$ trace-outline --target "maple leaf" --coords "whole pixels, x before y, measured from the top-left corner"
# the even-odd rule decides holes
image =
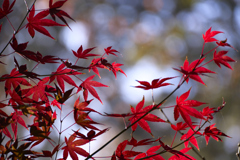
[[[17,123],[18,123],[27,129],[26,123],[25,122],[21,116],[23,115],[22,111],[17,111],[15,108],[15,112],[14,112],[11,114],[12,118],[13,123],[12,121],[11,126],[13,132],[15,136],[15,141],[17,137],[18,127]]]
[[[221,64],[231,69],[232,70],[233,70],[231,66],[230,66],[228,62],[237,62],[231,58],[225,55],[229,52],[227,51],[219,51],[217,54],[215,49],[214,53],[214,57],[213,59],[216,64],[221,68],[220,64]]]
[[[96,75],[91,75],[93,76],[88,77],[85,81],[81,83],[77,92],[79,92],[82,88],[84,89],[83,94],[85,101],[87,101],[88,96],[88,92],[89,92],[102,103],[101,99],[99,98],[98,94],[94,88],[92,87],[110,87],[108,86],[96,81],[92,81],[92,80],[95,76]]]
[[[50,14],[54,21],[55,21],[55,15],[64,23],[70,28],[67,22],[66,21],[63,17],[64,16],[74,21],[76,21],[68,15],[65,11],[58,9],[61,7],[62,7],[67,0],[62,0],[58,1],[53,4],[53,0],[49,0],[49,10],[48,10]]]
[[[213,124],[205,128],[203,135],[205,136],[206,144],[208,145],[209,140],[210,136],[217,141],[219,140],[222,141],[220,137],[218,136],[225,136],[230,138],[232,138],[228,136],[215,127],[215,124]]]
[[[55,98],[55,100],[61,104],[62,104],[68,99],[69,99],[72,92],[74,88],[70,89],[62,94],[62,92],[56,84],[55,83],[56,89],[57,94],[54,94]]]
[[[185,154],[185,156],[179,155],[174,155],[167,160],[187,160],[191,159],[192,160],[197,160],[195,158],[189,155],[187,155]],[[185,153],[192,149],[190,146],[189,148],[185,148],[181,150],[179,151],[184,154],[184,153]]]
[[[50,78],[50,82],[48,83],[50,83],[55,79],[57,80],[58,84],[62,90],[64,92],[65,92],[64,81],[65,81],[69,84],[73,86],[78,87],[75,83],[68,75],[77,75],[82,74],[82,73],[75,71],[74,70],[65,68],[65,64],[63,63],[57,68],[56,72],[52,72],[52,74]]]
[[[86,57],[95,56],[101,56],[98,54],[93,54],[88,52],[90,52],[96,47],[85,49],[87,50],[83,50],[82,44],[77,51],[78,52],[76,52],[72,50],[73,54],[79,59],[80,58],[85,59],[89,59]]]
[[[59,60],[60,59],[54,56],[49,55],[43,56],[42,55],[40,52],[38,52],[32,57],[32,61],[33,60],[37,62],[42,64],[49,63],[59,63],[55,61]]]
[[[19,77],[23,75],[24,74],[19,73],[15,67],[11,72],[10,75],[6,74],[1,77],[2,80],[0,81],[5,81],[5,90],[6,96],[8,95],[11,90],[11,86],[13,86],[14,89],[18,87],[20,84],[23,85],[27,86],[31,86],[31,85],[26,79],[22,78],[17,78]]]
[[[35,5],[33,5],[33,6],[30,13],[29,14],[28,18],[27,16],[28,24],[27,23],[26,28],[28,28],[28,31],[32,38],[35,36],[35,30],[53,39],[54,39],[50,34],[43,26],[64,26],[52,20],[48,19],[42,19],[45,18],[49,13],[49,11],[47,10],[39,12],[38,14],[34,16],[35,12]]]
[[[203,33],[203,38],[205,43],[211,42],[218,41],[217,39],[213,38],[214,36],[220,33],[224,33],[220,31],[211,31],[211,27],[212,28],[211,26],[205,33],[204,35]]]
[[[13,48],[16,53],[18,53],[18,54],[26,59],[36,60],[34,59],[36,59],[35,57],[35,53],[31,51],[27,50],[26,50],[28,43],[28,42],[18,44],[18,42],[16,38],[15,37],[14,35],[12,38],[12,42],[10,44],[12,48]]]
[[[207,107],[203,108],[203,110],[199,112],[204,116],[208,118],[206,119],[213,119],[213,118],[212,114],[216,112],[215,111],[214,108],[210,108],[208,105]]]
[[[130,141],[129,140],[128,145],[132,145],[134,147],[146,145],[149,145],[156,141],[158,140],[150,141],[152,139],[144,139],[137,142],[137,141],[133,136]]]
[[[99,77],[100,79],[101,77],[97,68],[102,68],[106,67],[102,64],[101,63],[102,59],[106,59],[104,57],[102,58],[95,58],[97,59],[94,58],[89,66],[89,73],[92,69],[93,71],[93,72],[97,74]]]
[[[172,124],[171,123],[171,128],[176,131],[174,137],[172,141],[171,148],[173,144],[173,142],[174,142],[178,131],[184,130],[188,127],[189,127],[187,123],[179,122],[176,124],[176,126]]]
[[[1,116],[0,117],[0,123],[1,121],[0,126],[0,133],[3,132],[4,134],[5,135],[11,139],[13,139],[10,132],[9,131],[7,127],[11,122],[12,116],[8,116],[7,114],[6,118],[5,118]],[[0,134],[1,137],[3,135],[1,134]]]
[[[52,86],[48,85],[45,84],[49,81],[50,78],[48,77],[47,77],[43,78],[43,79],[39,81],[37,85],[33,86],[30,89],[26,89],[27,94],[26,92],[25,96],[29,96],[32,95],[32,99],[37,102],[40,99],[45,102],[49,102],[48,97],[49,96],[53,98],[53,96],[44,89],[49,88],[53,88]]]
[[[94,112],[99,114],[102,115],[102,114],[93,109],[92,109],[88,107],[87,107],[90,103],[92,100],[81,102],[80,101],[80,97],[77,97],[79,98],[75,101],[74,106],[74,114],[80,114],[85,112],[83,111],[90,112]],[[91,120],[92,119],[88,116],[87,118]]]
[[[149,82],[145,81],[138,81],[137,79],[137,83],[138,82],[142,85],[136,86],[134,87],[136,88],[140,88],[145,90],[154,89],[165,86],[169,85],[173,85],[170,83],[163,83],[166,81],[170,79],[174,78],[176,77],[167,77],[169,78],[165,78],[161,79],[162,78],[152,80],[151,85]]]
[[[187,57],[184,62],[183,66],[180,67],[180,69],[174,68],[173,69],[178,71],[183,74],[182,78],[186,78],[187,76],[186,82],[188,82],[190,78],[196,81],[205,85],[205,84],[202,80],[199,75],[206,75],[203,73],[216,73],[204,67],[200,66],[199,65],[203,62],[205,58],[203,58],[200,60],[198,60],[198,59],[194,61],[190,64],[189,63]]]
[[[138,125],[152,135],[151,130],[147,122],[145,121],[158,122],[165,122],[165,121],[158,117],[154,115],[149,113],[150,114],[148,114],[136,123],[131,127],[133,132],[136,130],[137,126]],[[131,123],[132,124],[136,121],[147,112],[153,108],[154,107],[153,105],[147,106],[144,108],[143,108],[145,100],[144,101],[144,96],[142,100],[143,101],[141,101],[136,105],[136,109],[133,109],[135,108],[131,106],[131,112],[135,115],[129,118],[129,120]]]
[[[188,127],[187,123],[179,122],[175,125],[171,124],[172,129],[176,131],[184,130]]]
[[[179,115],[181,115],[184,121],[191,127],[192,127],[192,121],[190,117],[190,115],[196,118],[203,119],[205,119],[204,118],[200,112],[193,108],[191,107],[197,107],[202,105],[205,104],[205,103],[194,100],[186,100],[188,97],[190,93],[190,88],[188,91],[183,94],[178,98],[177,96],[176,100],[176,104],[177,103],[175,107],[174,108],[174,118],[176,121],[179,117]]]
[[[118,145],[116,150],[112,157],[112,159],[115,158],[116,160],[116,157],[120,159],[118,160],[132,160],[128,158],[133,157],[141,153],[142,152],[138,152],[130,150],[125,150],[126,147],[128,143],[128,140],[125,140]]]
[[[124,71],[120,68],[118,68],[124,64],[118,64],[120,63],[113,62],[110,67],[109,69],[112,71],[116,79],[117,77],[116,72],[120,72],[126,76],[127,78],[127,76]]]
[[[89,140],[89,142],[96,139],[92,139],[94,138],[101,135],[102,134],[109,130],[109,128],[105,128],[107,129],[101,130],[96,134],[97,133],[93,130],[90,130],[87,134],[87,136],[86,136],[81,133],[77,131],[73,131],[75,132],[77,137],[80,138]]]
[[[224,46],[231,47],[232,48],[238,52],[238,50],[236,49],[231,45],[227,43],[227,39],[221,41],[217,41],[216,44],[219,46],[226,47]]]
[[[10,6],[9,0],[4,0],[2,6],[2,8],[0,8],[0,19],[1,19],[6,16],[13,11],[12,9],[16,1],[16,0],[13,1],[11,5]]]
[[[81,126],[85,129],[89,128],[95,130],[100,130],[91,124],[100,124],[96,122],[95,122],[90,118],[88,114],[93,111],[94,112],[96,112],[95,110],[85,107],[92,101],[87,101],[79,103],[79,99],[78,98],[75,102],[74,107],[74,118],[76,123]],[[85,112],[83,111],[87,111],[87,113]],[[98,112],[96,113],[98,113],[101,114]]]
[[[25,139],[23,140],[28,141],[34,142],[31,147],[30,149],[34,147],[35,146],[36,146],[41,143],[46,139],[50,140],[50,138],[48,137],[50,133],[49,130],[49,126],[48,128],[44,127],[41,128],[34,125],[30,126],[30,134],[33,136]]]
[[[61,105],[60,107],[61,102],[60,104],[55,98],[51,103],[51,105],[56,106],[61,110],[62,110]]]
[[[159,142],[164,149],[164,150],[173,154],[178,157],[181,156],[185,157],[187,159],[192,160],[190,158],[180,151],[175,150],[167,145],[164,144],[161,140],[161,138],[159,138]]]
[[[197,135],[203,135],[199,132],[197,132],[194,130],[196,127],[194,124],[193,127],[188,130],[188,132],[183,135],[182,134],[181,140],[188,140],[184,142],[185,147],[186,149],[190,141],[199,151],[199,148],[198,143],[196,139],[193,135],[199,134]]]
[[[88,157],[89,155],[90,154],[83,149],[78,146],[81,146],[89,142],[89,140],[85,139],[80,139],[74,140],[77,138],[76,133],[73,133],[69,138],[68,140],[65,136],[65,140],[66,146],[62,148],[63,152],[63,159],[67,159],[69,153],[71,157],[74,160],[78,160],[78,158],[77,154],[82,155],[80,156]],[[92,159],[94,159],[93,157]]]
[[[19,73],[23,74],[27,76],[27,78],[34,78],[40,80],[42,80],[36,76],[40,76],[39,75],[35,73],[30,71],[30,73],[27,69],[27,65],[26,64],[24,65],[19,66],[19,65],[16,59],[15,58],[14,56],[14,61],[16,66],[17,66]]]
[[[105,52],[107,55],[111,54],[117,56],[115,53],[115,52],[118,53],[120,52],[116,51],[118,50],[112,49],[112,46],[108,46],[110,47],[104,48]]]
[[[162,156],[158,155],[156,155],[154,154],[157,154],[155,152],[160,149],[161,145],[157,145],[159,146],[154,146],[147,150],[146,153],[142,153],[136,156],[134,160],[135,160],[146,157],[151,156],[147,159],[150,160],[165,160]],[[151,155],[155,155],[154,157]]]

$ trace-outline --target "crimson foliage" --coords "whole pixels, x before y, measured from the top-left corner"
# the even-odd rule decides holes
[[[99,152],[112,141],[128,129],[133,131],[129,140],[125,140],[118,145],[110,158],[113,160],[144,159],[157,159],[164,160],[164,153],[168,152],[173,155],[168,160],[179,159],[187,159],[194,160],[195,158],[185,153],[191,150],[197,152],[194,147],[199,149],[197,137],[205,137],[207,145],[210,137],[216,140],[221,140],[220,136],[229,137],[218,129],[214,124],[209,124],[214,118],[214,114],[218,112],[225,106],[224,100],[222,105],[216,108],[204,107],[202,111],[198,110],[198,107],[207,104],[196,100],[187,100],[190,94],[191,89],[176,98],[176,102],[173,113],[175,121],[171,122],[163,111],[162,104],[177,90],[181,87],[183,83],[187,82],[191,79],[205,85],[201,77],[207,74],[214,74],[215,72],[206,68],[206,63],[215,62],[218,66],[223,65],[231,69],[229,62],[236,62],[227,55],[228,51],[224,50],[217,51],[218,46],[234,48],[225,41],[220,41],[214,38],[214,36],[224,32],[218,31],[212,31],[210,27],[203,36],[204,44],[200,58],[190,63],[187,58],[181,67],[173,69],[180,72],[182,75],[176,88],[164,99],[160,102],[155,102],[153,97],[153,104],[144,107],[144,98],[134,107],[130,107],[131,113],[100,113],[89,106],[93,99],[89,100],[88,92],[96,99],[102,103],[101,97],[97,92],[94,87],[109,87],[97,81],[94,75],[88,75],[87,79],[82,79],[84,71],[92,71],[100,77],[99,69],[106,69],[112,72],[116,79],[118,72],[126,75],[120,67],[123,65],[115,62],[108,62],[107,56],[116,56],[119,52],[111,46],[105,48],[102,55],[90,53],[95,47],[83,49],[82,44],[77,51],[72,50],[72,53],[77,59],[73,66],[68,60],[51,55],[44,56],[38,51],[36,52],[27,50],[28,42],[18,44],[17,34],[26,28],[30,36],[35,39],[35,31],[54,39],[45,27],[61,27],[65,26],[70,27],[65,19],[75,20],[60,8],[68,1],[66,0],[60,0],[53,3],[53,0],[49,0],[49,7],[39,11],[35,10],[35,0],[29,8],[26,17],[20,25],[20,29],[15,31],[10,40],[0,54],[0,58],[12,55],[3,53],[6,47],[11,47],[14,53],[13,60],[15,66],[9,74],[0,75],[0,82],[5,84],[4,90],[6,98],[0,101],[0,147],[1,159],[31,159],[39,157],[46,157],[64,159],[70,157],[75,160],[80,156],[90,159],[95,159],[94,155]],[[107,132],[109,128],[101,130],[96,126],[101,123],[95,121],[88,113],[94,112],[100,115],[115,118],[128,118],[129,122],[123,130],[104,145],[92,154],[80,147],[96,139]],[[148,121],[158,123],[169,123],[169,128],[171,127],[176,133],[172,141],[171,146],[164,143],[163,138],[153,139],[146,139],[136,140],[133,135],[138,125],[145,131],[154,136],[148,123]],[[73,115],[75,123],[71,125],[66,129],[62,130],[54,125],[56,121],[63,122],[64,118],[57,114],[56,109],[65,110],[68,106],[63,106],[66,101],[74,94],[83,94],[83,101],[76,99],[72,110],[67,116]],[[157,89],[161,87],[166,87],[173,84],[165,82],[178,77],[166,77],[164,78],[154,79],[151,83],[139,80],[140,85],[135,87],[140,89],[149,90]],[[58,68],[51,73],[43,75],[34,72],[36,66],[48,63],[58,63]],[[8,14],[12,14],[14,9],[15,0],[10,3],[9,0],[4,0],[0,12],[0,19],[7,18]],[[19,56],[25,59],[37,62],[33,69],[28,68],[26,64],[20,65],[14,56]],[[37,146],[44,141],[48,141],[52,146],[53,150],[49,151],[43,149],[37,150]],[[203,54],[205,43],[216,42],[216,48]],[[27,129],[29,133],[27,137],[19,139],[18,135],[19,131],[18,127],[22,127]],[[87,66],[79,66],[78,62],[79,58],[84,60],[93,57],[91,63]],[[77,125],[81,128],[89,130],[86,136],[78,130],[76,131],[71,130],[72,125]],[[158,109],[165,115],[165,121],[151,112]],[[139,146],[148,145],[155,144],[144,152],[138,150]],[[71,135],[68,137],[64,137],[65,141],[61,143],[61,134],[68,131]],[[181,134],[181,142],[177,144],[175,140],[177,133]],[[33,121],[24,122],[23,117],[33,117]],[[206,62],[206,57],[213,51],[213,58]],[[176,147],[184,143],[183,149],[177,151]],[[52,137],[57,136],[60,138],[57,142],[53,142]],[[56,16],[62,21],[63,25],[56,22]],[[58,135],[50,135],[53,130],[57,131]],[[66,90],[66,82],[72,87]],[[80,81],[74,81],[72,77],[77,77]],[[60,150],[63,150],[63,155],[58,155]],[[11,110],[11,114],[7,114],[6,110]],[[0,31],[2,31],[2,24],[0,24]],[[1,65],[8,65],[1,61]],[[55,106],[59,108],[52,108]]]

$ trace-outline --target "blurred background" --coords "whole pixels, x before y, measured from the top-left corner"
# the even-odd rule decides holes
[[[65,58],[74,64],[76,60],[71,50],[75,51],[82,45],[84,49],[91,47],[96,47],[92,53],[103,54],[106,47],[111,46],[120,52],[118,57],[108,56],[108,61],[125,64],[121,67],[128,76],[118,73],[116,80],[114,75],[106,70],[100,71],[101,79],[95,76],[94,80],[109,85],[109,88],[97,88],[98,93],[104,104],[95,100],[91,103],[90,107],[102,113],[130,113],[130,105],[134,106],[145,97],[145,106],[152,104],[151,92],[133,88],[138,84],[135,80],[150,81],[156,78],[172,77],[180,74],[171,68],[179,68],[187,57],[190,62],[200,57],[203,43],[202,35],[211,27],[215,30],[225,32],[216,36],[217,39],[223,40],[227,38],[227,42],[239,50],[240,24],[240,0],[234,0],[68,0],[62,8],[76,21],[66,19],[71,29],[67,27],[55,27],[56,29],[46,27],[50,33],[56,40],[51,39],[37,32],[33,40],[24,27],[16,36],[20,43],[30,41],[27,50],[38,51],[44,55],[53,55],[58,57]],[[215,117],[211,124],[216,123],[216,127],[232,138],[222,138],[224,142],[217,142],[211,138],[207,147],[204,138],[198,138],[200,149],[200,154],[208,160],[217,160],[236,159],[237,145],[240,141],[240,111],[239,107],[240,83],[239,63],[231,63],[233,71],[225,67],[219,68],[216,64],[210,63],[206,67],[218,73],[209,77],[203,77],[206,86],[191,80],[188,84],[184,84],[175,94],[164,103],[163,107],[174,106],[176,97],[193,87],[189,98],[208,103],[209,107],[219,107],[222,103],[222,97],[226,102],[226,107],[219,113]],[[90,116],[96,121],[106,125],[98,126],[103,129],[111,126],[107,134],[103,135],[95,142],[91,142],[90,152],[93,152],[124,128],[123,119],[102,117],[91,112]],[[175,134],[167,123],[150,123],[155,138],[163,137],[162,140],[169,145]],[[16,29],[27,12],[24,1],[17,1],[12,12],[8,17]],[[111,156],[118,144],[125,139],[129,139],[131,132],[127,131],[95,156]],[[0,48],[3,48],[12,36],[13,30],[5,18],[0,21],[3,25],[0,35]],[[175,85],[154,90],[154,98],[156,103],[160,101],[175,88],[181,77],[168,81]],[[0,58],[7,66],[1,65],[1,75],[8,73],[14,68],[13,57]],[[47,64],[35,69],[35,73],[44,74],[54,72],[59,64]],[[137,140],[152,138],[150,134],[139,127],[133,134]],[[227,55],[238,61],[240,53],[231,48],[217,48],[230,51]],[[24,59],[17,55],[14,55],[20,64],[28,64],[28,68],[33,68],[36,63]],[[40,10],[48,8],[48,0],[37,0],[36,9]],[[78,96],[74,96],[72,101],[67,101],[64,107],[71,111],[73,105]],[[163,109],[173,124],[173,108]],[[82,66],[88,66],[91,62],[91,58],[87,60],[80,60],[78,64]],[[205,52],[215,47],[214,42],[205,46]],[[74,120],[69,116],[68,122],[62,125],[66,128]],[[8,47],[3,54],[12,53],[12,48]],[[42,143],[40,147],[49,147],[49,142]],[[146,151],[151,146],[141,147],[142,151]],[[63,133],[68,136],[73,132],[69,130]],[[211,59],[214,53],[210,53],[207,59]],[[179,134],[174,144],[179,142],[180,136]],[[159,110],[157,115],[164,119]],[[168,158],[171,154],[165,154],[162,156]],[[2,94],[1,99],[5,99],[6,95]],[[188,152],[198,159],[196,154]],[[34,1],[27,1],[29,6]],[[4,85],[2,82],[0,88],[3,89]],[[81,128],[82,133],[88,133]],[[80,127],[75,125],[74,130]],[[58,133],[53,131],[52,136]],[[87,144],[85,148],[89,152]],[[184,147],[180,145],[179,150]],[[100,159],[110,159],[106,157]],[[83,100],[81,92],[81,100]]]

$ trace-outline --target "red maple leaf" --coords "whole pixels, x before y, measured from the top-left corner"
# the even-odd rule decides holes
[[[205,128],[203,135],[205,136],[206,144],[208,144],[210,136],[217,141],[219,140],[222,141],[220,137],[218,136],[223,136],[231,138],[231,137],[228,136],[215,127],[215,124],[213,124]]]
[[[29,14],[28,18],[27,16],[28,24],[27,23],[26,28],[28,28],[28,31],[32,38],[33,38],[35,34],[35,30],[53,39],[54,39],[50,34],[43,26],[64,26],[52,20],[48,19],[42,19],[45,18],[49,13],[49,11],[47,10],[39,12],[38,14],[34,16],[35,12],[35,5],[33,5],[33,6],[30,13]]]
[[[207,107],[203,108],[203,110],[199,112],[205,117],[207,117],[207,119],[213,119],[213,118],[212,114],[216,112],[215,111],[214,108],[210,108],[208,105]]]
[[[132,145],[134,147],[146,145],[149,145],[158,140],[151,141],[151,139],[144,139],[137,142],[137,141],[133,136],[130,141],[129,140],[128,145]]]
[[[145,121],[158,122],[165,122],[165,121],[155,115],[148,113],[150,114],[148,114],[143,118],[136,123],[131,127],[133,132],[134,131],[135,131],[137,127],[137,125],[138,125],[152,135],[151,130],[147,122]],[[133,116],[129,118],[129,120],[131,123],[132,124],[136,121],[147,112],[153,108],[154,107],[153,105],[147,106],[144,108],[143,108],[145,100],[144,99],[143,97],[142,101],[141,101],[136,105],[136,109],[133,109],[135,108],[131,106],[131,111],[134,115]]]
[[[112,157],[112,159],[116,159],[116,157],[120,160],[132,160],[128,158],[133,157],[141,153],[142,152],[138,152],[130,150],[125,150],[126,147],[128,143],[128,140],[126,140],[122,142],[118,145],[116,150]]]
[[[11,90],[12,85],[14,90],[16,88],[21,84],[22,85],[28,86],[32,86],[31,85],[26,79],[22,78],[17,78],[19,77],[23,75],[24,74],[19,73],[15,67],[11,72],[10,75],[6,74],[1,77],[2,80],[0,81],[5,81],[5,89],[6,97]]]
[[[179,122],[176,124],[176,126],[172,124],[171,123],[171,128],[176,131],[174,137],[172,141],[171,148],[173,144],[173,142],[174,142],[178,131],[183,130],[184,130],[188,127],[189,127],[187,123]]]
[[[175,150],[167,145],[164,144],[161,140],[161,138],[159,138],[159,142],[164,149],[164,150],[173,154],[178,157],[181,155],[182,156],[186,158],[192,160],[190,158],[183,153],[177,150]]]
[[[147,150],[146,153],[142,153],[136,156],[134,160],[135,160],[146,157],[151,156],[147,159],[150,160],[165,160],[162,156],[158,155],[156,155],[154,154],[157,154],[155,152],[160,149],[161,145],[157,145],[159,146],[154,146]],[[151,155],[155,155],[154,157]]]
[[[55,79],[56,79],[59,85],[63,92],[65,92],[64,81],[65,81],[69,84],[73,86],[78,87],[75,83],[68,75],[77,75],[82,74],[82,73],[75,71],[71,69],[65,68],[65,64],[63,63],[57,68],[56,72],[52,72],[52,74],[50,78],[50,82],[48,83],[50,83]]]
[[[16,111],[11,114],[12,118],[13,123],[12,121],[11,126],[13,132],[15,136],[15,141],[17,137],[18,128],[18,124],[16,123],[18,123],[27,129],[26,123],[25,122],[21,116],[23,115],[22,111],[20,111],[14,110]]]
[[[190,115],[196,118],[203,119],[205,119],[204,118],[200,112],[193,108],[191,107],[197,107],[202,105],[205,104],[205,103],[194,100],[186,100],[188,97],[190,93],[190,88],[188,91],[183,94],[178,98],[177,96],[176,100],[176,104],[177,103],[174,109],[174,118],[176,121],[179,117],[179,115],[181,115],[184,121],[191,127],[192,127],[192,121],[190,117]]]
[[[185,154],[185,156],[179,155],[174,155],[167,160],[190,160],[188,159],[193,160],[197,160],[195,158],[189,155],[187,155]],[[179,151],[184,154],[184,153],[185,153],[192,149],[190,146],[189,148],[185,148],[181,150]]]
[[[70,28],[67,22],[66,21],[63,17],[64,16],[74,21],[76,21],[68,15],[65,11],[58,9],[61,7],[62,7],[67,0],[62,0],[58,1],[53,4],[53,0],[49,0],[49,10],[48,10],[50,14],[54,21],[55,21],[55,15],[64,23]]]
[[[231,69],[232,70],[233,70],[231,66],[230,66],[228,62],[237,62],[231,58],[225,55],[229,52],[227,51],[219,51],[217,54],[215,49],[214,53],[214,57],[213,59],[216,64],[221,68],[220,64],[221,64]]]
[[[81,45],[77,51],[78,52],[76,52],[72,50],[73,54],[78,58],[77,60],[80,58],[85,59],[89,59],[86,57],[95,56],[101,56],[97,54],[88,53],[90,52],[96,47],[85,49],[84,51],[82,45]]]
[[[79,92],[83,87],[84,92],[83,90],[83,95],[86,102],[88,97],[88,92],[89,92],[102,103],[102,102],[96,91],[93,87],[110,87],[108,86],[96,81],[92,81],[92,80],[95,76],[96,75],[91,75],[93,76],[88,77],[85,81],[81,83],[77,92]]]
[[[184,130],[188,127],[187,123],[179,122],[175,125],[171,124],[172,129],[176,131]]]
[[[190,142],[199,150],[198,142],[197,141],[195,137],[193,136],[197,134],[199,135],[203,135],[199,132],[196,132],[196,134],[194,129],[196,128],[195,124],[193,127],[188,130],[188,132],[183,135],[182,134],[181,140],[186,140],[184,143],[186,149],[188,146],[189,142]]]
[[[105,128],[107,129],[101,130],[96,134],[97,133],[93,130],[90,130],[87,134],[87,136],[86,136],[81,133],[77,131],[73,131],[75,132],[77,137],[80,138],[89,140],[89,142],[96,139],[92,139],[94,138],[101,135],[102,134],[109,130],[109,128]]]
[[[224,46],[231,47],[232,48],[238,52],[238,50],[233,47],[233,46],[228,43],[227,44],[227,39],[224,40],[216,42],[217,45],[219,46],[226,47]]]
[[[55,61],[59,60],[60,59],[54,56],[48,55],[44,56],[43,57],[41,53],[37,51],[37,52],[31,59],[37,62],[42,64],[49,63],[59,63]]]
[[[47,89],[52,88],[53,88],[52,86],[48,85],[45,84],[49,81],[49,77],[46,77],[44,78],[38,82],[38,84],[34,86],[29,89],[26,89],[27,94],[26,92],[25,96],[29,96],[32,95],[32,100],[36,101],[37,103],[39,99],[40,99],[45,102],[47,102],[45,103],[49,102],[48,97],[49,96],[53,98],[53,96],[44,89],[49,88]]]
[[[188,82],[190,78],[205,85],[205,84],[202,80],[199,75],[206,75],[203,73],[216,73],[204,67],[200,66],[199,65],[203,62],[205,58],[203,58],[200,60],[198,60],[198,59],[194,61],[190,64],[189,63],[187,57],[184,62],[183,66],[180,67],[180,69],[174,68],[173,69],[178,71],[183,74],[182,78],[186,78],[187,76],[186,82]]]
[[[104,48],[105,52],[107,55],[111,54],[117,56],[115,53],[115,52],[118,53],[120,52],[116,51],[118,50],[112,49],[112,46],[108,46],[110,47]]]
[[[14,35],[12,38],[12,43],[10,43],[11,47],[13,48],[15,52],[19,54],[21,56],[27,59],[31,59],[33,60],[37,59],[35,57],[35,53],[31,51],[27,50],[26,50],[28,43],[28,42],[18,44],[18,42],[16,38],[15,37]]]
[[[224,33],[220,31],[211,31],[211,26],[205,33],[204,35],[203,33],[203,38],[205,43],[211,42],[218,41],[217,39],[213,38],[214,36],[220,33]]]
[[[88,155],[90,154],[83,149],[78,146],[81,146],[89,142],[89,140],[87,139],[79,139],[76,134],[77,133],[73,133],[69,138],[68,140],[65,136],[65,140],[66,146],[62,148],[63,152],[63,158],[64,160],[67,159],[69,153],[71,157],[74,160],[78,160],[78,158],[77,154],[82,156],[86,157],[90,156]],[[75,140],[76,138],[77,138],[77,140]],[[93,157],[92,159],[94,159]]]
[[[137,83],[138,82],[142,85],[136,86],[134,87],[137,88],[141,88],[145,90],[154,89],[165,86],[169,85],[173,85],[170,83],[163,83],[166,81],[170,79],[174,78],[176,77],[167,77],[169,78],[165,78],[161,79],[162,78],[152,80],[151,85],[149,82],[145,81],[138,81],[137,79]]]
[[[112,71],[116,79],[117,77],[116,72],[120,72],[126,76],[127,78],[127,76],[124,71],[120,68],[118,68],[124,64],[118,64],[120,63],[113,62],[110,67],[109,69]]]
[[[100,79],[101,77],[99,73],[98,68],[105,68],[105,66],[101,63],[102,59],[106,59],[104,57],[102,58],[95,58],[97,59],[94,58],[89,66],[89,73],[92,69],[93,71],[93,72],[97,74],[99,77]]]
[[[16,1],[16,0],[13,1],[11,5],[10,6],[9,0],[4,0],[2,4],[2,8],[0,8],[0,19],[1,19],[6,16],[13,11],[12,9]]]

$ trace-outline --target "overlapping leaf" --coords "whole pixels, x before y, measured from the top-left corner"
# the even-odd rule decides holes
[[[125,150],[126,147],[128,143],[128,140],[126,140],[122,142],[118,145],[116,150],[112,157],[112,160],[115,159],[116,159],[116,157],[120,160],[131,160],[130,158],[135,156],[141,153],[142,152],[138,152],[130,150]]]
[[[179,155],[174,155],[167,160],[190,160],[188,159],[193,160],[197,160],[195,158],[189,155],[186,155],[185,153],[185,156]],[[189,148],[185,148],[179,151],[184,154],[184,153],[189,152],[187,151],[191,150],[190,146]]]
[[[21,77],[24,74],[19,73],[15,67],[11,72],[10,75],[6,74],[1,77],[2,80],[0,80],[1,81],[5,81],[5,90],[6,96],[8,95],[11,90],[11,87],[13,87],[13,89],[14,89],[20,85],[31,86],[31,84],[25,79]]]
[[[65,88],[64,81],[65,81],[69,84],[73,86],[78,87],[72,79],[67,75],[77,75],[82,74],[82,73],[75,71],[71,69],[65,68],[65,64],[63,63],[57,68],[56,72],[52,72],[52,77],[51,75],[50,80],[49,84],[50,83],[55,79],[57,80],[58,84],[62,90],[64,92],[65,92]]]
[[[154,146],[147,150],[146,153],[142,153],[136,156],[134,160],[135,160],[149,156],[152,156],[146,159],[150,160],[165,160],[162,156],[158,155],[155,155],[156,153],[155,152],[160,149],[161,145],[157,145],[159,146]],[[154,154],[155,156],[153,156]]]
[[[199,132],[196,132],[196,134],[194,129],[197,127],[195,126],[194,126],[188,130],[188,132],[183,135],[182,134],[181,140],[186,140],[184,143],[186,149],[188,146],[189,142],[190,142],[199,150],[198,142],[197,141],[194,135],[198,134],[199,135],[203,135]]]

